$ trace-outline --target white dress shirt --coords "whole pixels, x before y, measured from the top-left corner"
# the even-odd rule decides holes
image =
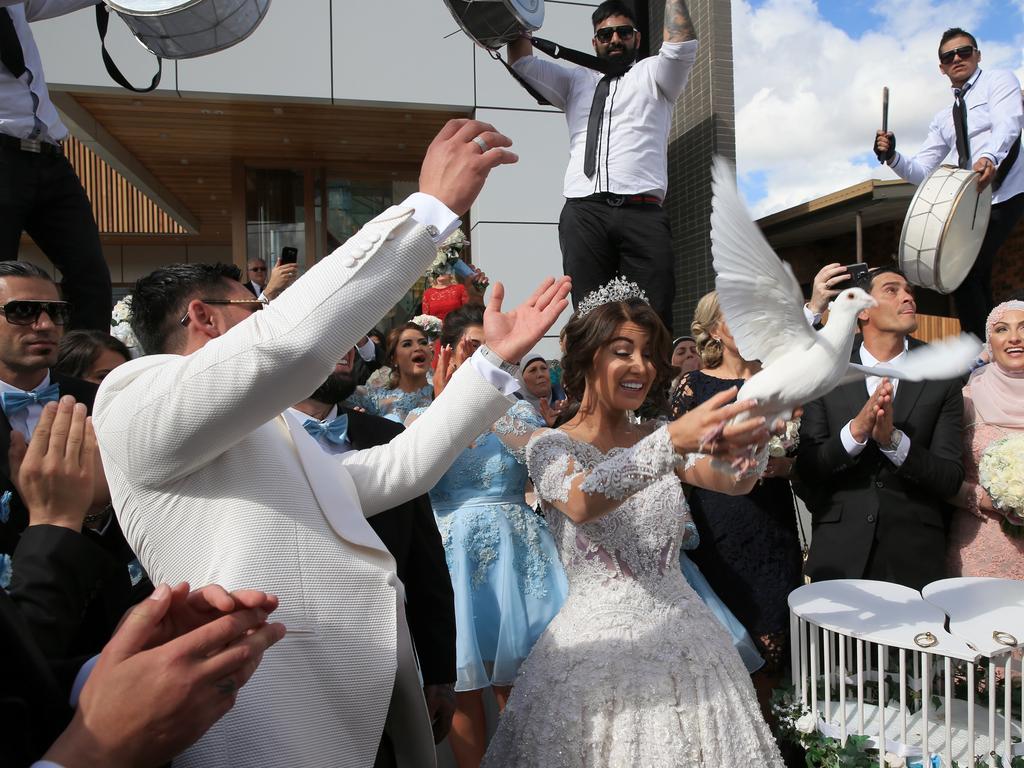
[[[583,171],[588,121],[596,87],[602,76],[600,72],[574,65],[567,66],[531,55],[518,59],[512,67],[553,105],[565,112],[569,131],[570,157],[564,180],[564,197],[569,198],[585,197],[598,192],[621,194],[651,194],[664,199],[667,188],[667,145],[674,104],[684,89],[696,57],[697,40],[676,43],[664,42],[658,54],[639,61],[623,76],[612,81],[606,101],[597,153],[598,163],[594,177],[588,179]]]
[[[897,467],[901,466],[910,451],[910,437],[901,431],[900,439],[895,450],[889,450],[887,446],[879,446],[882,453]],[[869,441],[859,442],[852,436],[851,421],[846,424],[841,431],[840,437],[844,447],[850,457],[857,457],[864,449]],[[903,352],[889,361],[880,361],[873,357],[862,342],[860,349],[861,364],[868,367],[875,367],[881,362],[891,364],[899,362],[907,356],[908,344],[905,339]],[[870,376],[865,378],[865,383],[869,398],[873,395],[883,377]],[[890,379],[893,389],[892,401],[894,404],[899,383],[899,379]]]
[[[30,439],[39,421],[44,404],[30,403],[27,407],[7,417],[12,430],[20,432],[25,438],[27,443]],[[22,392],[26,391],[0,380],[0,394],[7,392]],[[38,392],[50,385],[50,375],[48,371],[42,382],[31,391]]]
[[[1002,70],[983,70],[979,68],[968,82],[970,86],[962,96],[967,108],[967,123],[971,156],[970,165],[987,156],[997,167],[1003,161],[1024,127],[1024,106],[1022,102],[1021,85],[1013,73]],[[923,181],[951,155],[951,164],[957,165],[956,140],[951,103],[935,115],[930,125],[928,134],[922,147],[912,158],[896,152],[889,165],[903,179],[917,185]],[[993,193],[993,203],[1000,203],[1024,191],[1024,158],[1018,157],[998,191]]]
[[[97,4],[95,0],[0,0],[0,6],[7,7],[22,48],[27,71],[17,78],[0,63],[0,133],[24,139],[37,139],[56,143],[62,141],[68,134],[49,96],[39,52],[29,27],[29,22],[59,16]]]

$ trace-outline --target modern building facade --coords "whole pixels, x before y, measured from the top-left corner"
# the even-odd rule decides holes
[[[379,0],[364,4],[324,0],[276,1],[252,36],[231,49],[201,58],[165,63],[162,84],[152,94],[136,95],[113,84],[102,64],[92,9],[32,25],[52,93],[78,145],[73,153],[101,221],[103,243],[115,284],[123,291],[140,275],[168,262],[230,260],[242,265],[252,255],[274,260],[284,246],[298,247],[301,266],[312,264],[380,210],[415,189],[419,162],[431,137],[448,118],[467,116],[490,122],[513,138],[521,162],[497,169],[467,218],[473,262],[507,285],[509,302],[521,300],[542,276],[562,273],[557,231],[567,147],[564,117],[553,108],[538,106],[486,52],[460,33],[442,0]],[[713,150],[734,157],[730,10],[728,0],[696,0],[691,5],[702,47],[689,87],[677,108],[671,135],[669,209],[674,230],[678,278],[675,326],[684,328],[697,298],[712,285],[707,224],[710,202],[708,168]],[[598,0],[547,0],[543,35],[573,48],[590,49],[590,15]],[[107,45],[124,73],[135,83],[148,83],[157,63],[114,18]],[[641,0],[635,5],[654,51],[661,41],[662,5],[658,0]],[[41,257],[26,237],[22,256],[38,261]],[[554,339],[544,349],[554,355]]]

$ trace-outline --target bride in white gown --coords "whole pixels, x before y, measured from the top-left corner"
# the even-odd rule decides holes
[[[756,480],[756,471],[741,479],[715,469],[708,454],[727,459],[769,439],[762,422],[752,420],[716,433],[714,428],[751,406],[747,404],[722,405],[736,393],[725,392],[674,422],[629,423],[626,412],[639,407],[652,387],[664,387],[670,378],[668,333],[634,285],[616,281],[584,301],[567,326],[563,385],[582,402],[578,414],[559,429],[535,429],[507,418],[495,425],[503,440],[524,459],[533,478],[569,581],[569,596],[525,661],[483,762],[484,768],[573,767],[783,766],[776,744],[763,719],[747,671],[729,635],[681,575],[679,549],[686,534],[688,511],[680,481],[724,492],[746,493]]]

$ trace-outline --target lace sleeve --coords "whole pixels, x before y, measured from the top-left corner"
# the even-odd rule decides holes
[[[534,483],[536,492],[541,499],[550,502],[567,502],[572,488],[572,483],[583,474],[570,455],[571,440],[563,431],[549,429],[537,431],[524,448],[525,461],[530,476]]]
[[[517,461],[523,464],[527,464],[527,445],[538,430],[546,428],[546,424],[541,416],[529,402],[521,400],[515,403],[494,425],[492,430],[499,438],[505,447]]]
[[[608,498],[620,500],[628,497],[672,471],[684,460],[674,449],[666,426],[662,426],[629,449],[615,454],[592,469],[581,485],[580,490],[588,494],[601,494]]]
[[[378,411],[376,403],[367,387],[363,386],[359,386],[345,401],[345,405],[352,408],[358,408],[372,415],[378,415]]]

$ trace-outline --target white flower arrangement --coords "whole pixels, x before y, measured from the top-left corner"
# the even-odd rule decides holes
[[[429,338],[434,339],[440,336],[442,325],[441,319],[435,316],[427,314],[421,314],[412,318],[411,322],[420,327]]]
[[[432,278],[451,271],[451,265],[460,259],[461,252],[469,242],[461,229],[456,229],[438,248],[437,254],[428,271],[428,276]]]
[[[817,728],[817,716],[815,712],[807,711],[793,722],[793,726],[799,733],[810,734],[815,732]]]
[[[979,463],[979,478],[982,486],[991,498],[996,508],[1013,516],[1016,523],[1024,525],[1024,436],[1012,436],[993,441],[985,450]]]
[[[777,458],[785,457],[788,453],[799,445],[799,432],[801,423],[799,418],[786,422],[785,431],[780,435],[773,435],[768,444],[768,452],[770,457]]]
[[[114,305],[111,317],[111,335],[120,340],[134,355],[141,354],[141,347],[131,328],[130,322],[132,314],[131,309],[132,296],[130,294]]]

